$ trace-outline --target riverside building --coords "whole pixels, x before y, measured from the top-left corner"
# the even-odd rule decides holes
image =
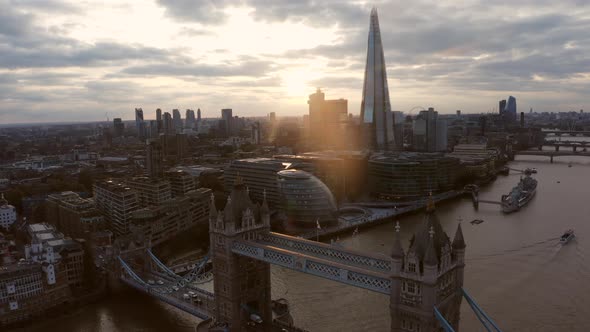
[[[397,200],[408,200],[419,199],[430,192],[439,193],[453,189],[457,182],[457,178],[460,171],[460,159],[447,156],[440,153],[419,153],[403,152],[401,153],[389,153],[379,154],[371,158],[368,163],[368,183],[370,192],[373,196]]]

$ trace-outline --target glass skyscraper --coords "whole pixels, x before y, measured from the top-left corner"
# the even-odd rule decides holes
[[[381,39],[377,11],[373,7],[370,17],[370,28],[368,38],[368,47],[361,108],[361,130],[364,147],[380,150],[390,149],[394,147],[394,136],[393,129],[394,125],[393,114],[391,110],[382,42]]]
[[[517,120],[517,110],[516,101],[515,97],[511,96],[509,96],[504,112],[506,113],[506,117],[509,121],[516,122]]]

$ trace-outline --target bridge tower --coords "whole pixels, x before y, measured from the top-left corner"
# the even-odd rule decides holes
[[[460,224],[458,227],[452,243],[443,229],[436,215],[433,201],[430,199],[427,206],[426,216],[421,227],[411,240],[408,250],[404,253],[399,236],[399,225],[396,225],[396,231],[392,253],[392,283],[390,300],[391,326],[391,332],[403,332],[418,331],[425,332],[440,331],[441,327],[434,314],[435,306],[453,327],[455,331],[459,331],[459,321],[464,269],[465,244]]]
[[[230,331],[243,331],[252,313],[261,317],[264,331],[270,331],[272,324],[270,267],[268,263],[237,255],[232,252],[233,241],[255,239],[260,234],[268,233],[270,229],[270,222],[269,211],[265,195],[262,205],[254,204],[250,199],[248,190],[239,176],[223,210],[217,211],[212,195],[210,206],[210,243],[213,266],[214,288],[216,307],[215,317],[218,323],[226,323]]]

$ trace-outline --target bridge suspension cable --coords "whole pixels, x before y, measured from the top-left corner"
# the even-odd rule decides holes
[[[161,269],[172,277],[178,277],[177,275],[162,262],[155,256],[151,250],[152,249],[148,249],[147,252],[150,257],[156,264]]]
[[[118,255],[118,259],[121,264],[121,265],[132,278],[137,282],[144,286],[149,287],[149,285],[131,269],[125,261],[119,256]]]
[[[183,277],[178,275],[157,258],[149,248],[147,251],[152,260],[168,275],[176,280],[177,284],[182,287],[195,281],[199,283],[209,281],[210,278],[207,276],[203,276],[203,272],[205,265],[209,259],[210,255],[209,251],[201,260],[197,262],[195,266],[187,275]]]
[[[500,328],[497,325],[483,310],[467,292],[464,288],[461,287],[462,295],[470,306],[478,319],[484,327],[488,332],[502,332]],[[434,307],[434,312],[435,316],[440,323],[445,332],[456,332],[453,328],[440,312],[437,307]]]
[[[481,322],[483,319],[493,327],[493,330],[489,329],[487,330],[489,331],[502,332],[501,330],[496,324],[483,310],[475,301],[466,291],[464,288],[461,288],[464,297],[473,310],[480,319]],[[484,324],[486,327],[487,328],[487,324]]]

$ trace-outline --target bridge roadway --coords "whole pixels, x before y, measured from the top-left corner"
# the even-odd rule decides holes
[[[352,250],[271,232],[255,240],[242,240],[234,242],[232,249],[234,253],[309,274],[321,277],[384,294],[390,295],[391,287],[390,275],[391,271],[391,259],[384,255],[364,253],[357,252]]]
[[[192,259],[169,267],[175,274],[187,272],[197,267],[200,262],[200,259]]]
[[[173,306],[192,315],[204,320],[214,316],[215,308],[215,301],[212,293],[206,294],[204,290],[200,290],[199,295],[200,302],[197,302],[191,298],[187,300],[183,299],[183,294],[188,293],[189,290],[180,287],[178,291],[169,291],[160,286],[162,289],[157,286],[153,286],[141,283],[133,278],[127,277],[122,277],[119,279],[128,285],[157,299]],[[192,287],[190,290],[194,290]]]

